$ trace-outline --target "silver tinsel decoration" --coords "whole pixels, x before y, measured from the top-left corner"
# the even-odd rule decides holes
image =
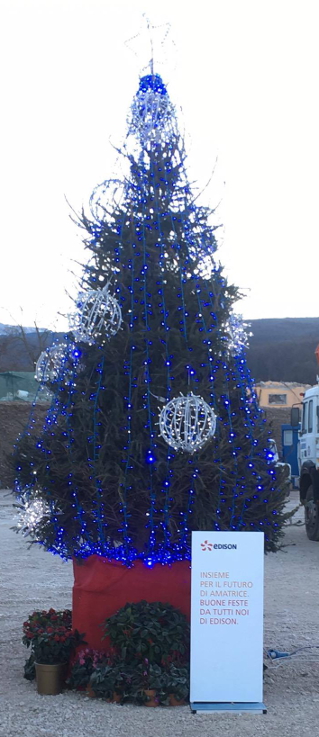
[[[173,131],[175,120],[174,109],[171,103],[165,86],[159,74],[149,74],[141,78],[139,89],[134,98],[131,110],[132,114],[130,125],[130,133],[137,133],[143,145],[151,138],[160,141],[163,137],[167,141]]]
[[[182,394],[178,397],[172,400],[161,410],[159,418],[160,435],[164,438],[167,443],[176,450],[181,450],[193,453],[203,447],[209,439],[213,437],[216,429],[216,415],[210,406],[200,396],[196,396],[191,391],[186,397]]]
[[[79,364],[80,352],[74,344],[63,343],[59,343],[42,351],[36,364],[35,373],[35,379],[40,383],[54,382],[59,378],[66,377],[70,377]]]
[[[70,327],[77,342],[85,342],[91,345],[97,342],[103,344],[106,338],[114,336],[119,330],[122,320],[121,308],[116,298],[109,293],[109,283],[102,289],[90,290],[80,295],[77,304],[78,311],[70,317]]]
[[[243,350],[249,346],[249,337],[253,334],[247,331],[249,328],[249,324],[244,322],[242,315],[233,313],[229,317],[226,323],[222,326],[223,332],[227,333],[227,335],[224,339],[226,344],[227,351],[233,356],[238,356]]]
[[[34,489],[31,493],[28,491],[20,495],[18,517],[16,527],[16,529],[22,532],[25,536],[30,535],[35,538],[38,524],[42,521],[44,517],[50,517],[51,511],[47,503],[43,500],[39,494],[39,490]]]

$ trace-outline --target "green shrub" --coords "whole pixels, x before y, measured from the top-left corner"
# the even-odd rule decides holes
[[[170,662],[188,662],[189,656],[189,645],[190,631],[189,624],[185,616],[180,611],[169,604],[164,604],[160,602],[151,603],[141,601],[137,603],[128,603],[115,614],[107,619],[104,624],[104,638],[108,637],[112,646],[116,651],[122,662],[129,663],[146,660],[151,664],[165,665]]]

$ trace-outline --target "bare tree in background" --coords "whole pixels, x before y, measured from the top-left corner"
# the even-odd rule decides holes
[[[51,330],[40,330],[35,322],[34,324],[34,331],[27,331],[22,325],[12,326],[6,326],[2,335],[0,335],[0,372],[7,371],[34,371],[35,365],[41,352],[52,343],[54,336]]]

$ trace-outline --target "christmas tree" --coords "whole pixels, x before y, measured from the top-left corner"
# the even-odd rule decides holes
[[[90,254],[70,331],[64,342],[41,355],[37,368],[38,379],[52,392],[53,400],[40,436],[32,423],[19,439],[14,453],[17,470],[16,490],[21,504],[20,528],[47,549],[64,557],[86,558],[94,553],[129,565],[138,558],[148,565],[189,559],[191,530],[233,530],[265,532],[265,550],[277,550],[284,521],[285,489],[269,450],[267,426],[257,403],[245,355],[245,328],[232,309],[239,297],[238,288],[228,284],[215,257],[217,245],[212,210],[197,203],[186,174],[184,143],[178,131],[176,114],[161,76],[152,72],[142,77],[130,111],[127,142],[121,153],[129,168],[122,181],[108,180],[93,191],[89,214],[83,211],[79,223],[85,230],[85,245]]]

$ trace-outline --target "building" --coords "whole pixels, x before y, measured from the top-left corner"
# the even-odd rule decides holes
[[[255,389],[259,404],[265,413],[265,416],[269,425],[271,436],[275,439],[279,453],[280,458],[282,458],[282,424],[290,424],[291,406],[301,403],[303,395],[306,390],[311,385],[294,382],[281,382],[267,381],[261,382],[255,385]]]
[[[33,402],[35,398],[39,401],[46,402],[50,401],[50,394],[45,387],[40,387],[34,376],[34,372],[20,372],[6,371],[4,372],[0,372],[0,402],[4,402],[21,400],[22,401]]]
[[[268,381],[264,382],[259,382],[255,387],[256,393],[260,407],[264,409],[271,408],[283,409],[284,408],[290,408],[294,405],[301,403],[303,395],[310,385],[306,384],[300,384],[297,382],[279,382]]]

